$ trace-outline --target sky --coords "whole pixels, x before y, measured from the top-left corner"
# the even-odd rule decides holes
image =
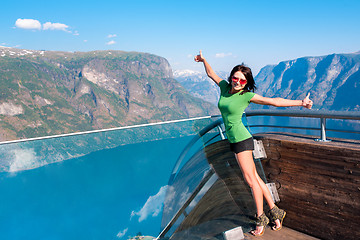
[[[335,53],[350,53],[360,51],[360,19],[359,14],[360,0],[220,0],[125,0],[108,0],[96,1],[90,0],[34,1],[20,0],[14,1],[6,0],[1,2],[0,27],[0,46],[34,50],[75,51],[111,50],[146,52],[161,56],[168,60],[173,70],[182,70],[186,69],[203,71],[203,64],[193,62],[193,58],[201,49],[204,56],[215,70],[228,72],[237,64],[244,63],[253,69],[254,75],[266,65],[306,56],[320,56]]]

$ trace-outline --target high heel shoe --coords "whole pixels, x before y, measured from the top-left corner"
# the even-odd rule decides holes
[[[279,209],[276,205],[269,211],[270,221],[275,225],[272,228],[272,230],[277,231],[282,229],[283,218],[284,220],[286,213],[283,209]],[[280,226],[278,227],[277,228],[275,220],[280,220]]]
[[[262,236],[264,234],[265,230],[266,227],[269,222],[269,220],[267,216],[266,216],[265,213],[262,214],[256,218],[256,226],[259,227],[257,226],[262,226],[263,228],[260,233],[256,233],[255,230],[251,231],[251,235],[252,234],[255,236]]]

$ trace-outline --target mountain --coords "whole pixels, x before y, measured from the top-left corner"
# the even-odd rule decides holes
[[[205,72],[201,72],[190,70],[175,70],[174,73],[174,78],[183,86],[194,96],[200,98],[213,104],[216,106],[219,98],[220,91],[217,85],[207,76]],[[224,79],[227,79],[228,73],[222,71],[218,71],[217,75]]]
[[[72,52],[39,51],[0,47],[0,141],[98,129],[169,120],[208,115],[217,112],[216,107],[207,102],[192,96],[173,78],[172,70],[166,59],[158,56],[146,53],[115,51]]]
[[[293,99],[303,99],[309,91],[311,98],[314,102],[314,109],[346,111],[356,111],[360,110],[360,104],[359,100],[360,92],[360,52],[349,54],[333,54],[324,56],[312,57],[305,57],[281,62],[277,65],[269,65],[261,69],[255,79],[257,85],[257,89],[256,93],[268,97],[279,97]],[[252,103],[251,108],[271,108],[268,106],[260,106]]]

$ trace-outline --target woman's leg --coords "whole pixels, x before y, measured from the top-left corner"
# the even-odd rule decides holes
[[[260,177],[256,171],[256,175],[259,183],[262,189],[265,199],[268,204],[270,209],[271,209],[276,206],[271,196],[271,194],[268,188],[261,178]],[[278,218],[275,222],[276,228],[281,228],[281,222]]]
[[[261,187],[263,194],[264,197],[270,208],[271,210],[275,205],[275,204],[273,200],[270,192],[268,188],[264,182],[260,177],[256,171],[256,176],[259,183]]]
[[[257,175],[255,166],[252,155],[252,151],[248,151],[244,151],[236,154],[236,158],[242,172],[245,179],[252,191],[257,210],[257,215],[260,216],[263,212],[263,191],[259,182],[257,178]]]
[[[275,206],[275,205],[272,199],[270,191],[266,185],[257,173],[251,150],[249,151],[245,151],[235,154],[236,158],[241,169],[244,177],[248,184],[252,190],[253,195],[257,210],[257,215],[260,216],[263,212],[263,196],[271,209]],[[280,220],[275,220],[276,228],[281,226]],[[260,232],[263,229],[256,229]]]
[[[262,186],[260,183],[259,179],[253,159],[251,150],[247,151],[245,151],[235,154],[238,163],[245,179],[252,191],[253,196],[255,203],[257,211],[257,215],[258,217],[262,215],[263,213],[263,199],[264,195],[263,191]],[[255,235],[259,235],[263,234],[264,226],[257,226],[255,231],[251,231]]]

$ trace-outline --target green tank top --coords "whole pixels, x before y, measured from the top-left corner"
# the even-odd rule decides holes
[[[234,143],[239,142],[252,137],[242,122],[242,116],[244,111],[250,103],[251,98],[255,95],[255,93],[249,92],[243,93],[245,94],[240,95],[241,92],[233,94],[228,93],[231,89],[231,85],[227,81],[223,80],[219,84],[221,93],[220,94],[220,98],[218,103],[218,107],[221,113],[224,123],[227,136],[230,143]]]

